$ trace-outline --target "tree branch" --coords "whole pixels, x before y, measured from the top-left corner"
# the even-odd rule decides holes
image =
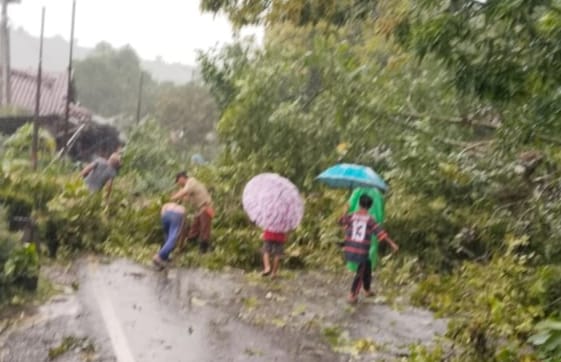
[[[398,118],[393,118],[399,125],[403,127],[428,136],[432,137],[432,139],[441,143],[449,146],[460,147],[469,147],[470,143],[453,140],[451,139],[436,137],[432,132],[426,131],[415,126],[408,122],[404,122],[402,119]]]
[[[540,140],[559,145],[561,145],[561,139],[558,139],[541,134],[537,134],[536,137],[537,138]]]
[[[488,145],[494,143],[494,140],[485,140],[483,141],[475,142],[466,147],[460,152],[460,156],[472,150],[482,146]]]
[[[500,126],[488,123],[469,120],[459,117],[448,117],[438,116],[413,112],[390,112],[375,110],[371,110],[370,112],[378,115],[379,116],[393,118],[397,117],[409,119],[420,119],[427,118],[438,122],[455,124],[459,125],[468,126],[473,126],[485,128],[492,130],[496,130]]]
[[[550,4],[550,5],[547,6],[550,10],[556,12],[557,14],[561,14],[561,8],[559,8],[555,6]]]
[[[396,115],[403,117],[420,119],[425,118],[440,122],[449,123],[467,126],[475,126],[495,130],[499,128],[499,126],[493,124],[466,119],[459,117],[445,117],[426,114],[418,113],[409,113],[397,112]]]

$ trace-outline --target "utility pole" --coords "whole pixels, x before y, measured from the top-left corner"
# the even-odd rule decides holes
[[[2,84],[0,88],[0,101],[3,106],[7,106],[11,104],[10,73],[10,38],[8,22],[8,5],[11,3],[19,3],[21,0],[2,0],[1,4],[0,33],[0,51],[1,75]]]
[[[141,69],[139,84],[139,85],[136,114],[136,124],[138,125],[140,121],[141,115],[142,102],[143,90],[144,77],[144,73]]]
[[[69,127],[70,107],[72,88],[72,72],[73,52],[74,40],[75,18],[76,4],[76,0],[73,0],[72,9],[71,28],[70,43],[69,58],[67,80],[67,90],[66,97],[65,114],[64,137],[65,144],[68,140]]]
[[[42,8],[41,23],[41,31],[40,40],[39,57],[37,77],[36,99],[35,106],[35,113],[33,130],[32,147],[32,166],[34,171],[38,170],[37,169],[38,157],[38,136],[39,128],[40,108],[41,94],[42,72],[43,48],[44,31],[45,15],[45,7]]]

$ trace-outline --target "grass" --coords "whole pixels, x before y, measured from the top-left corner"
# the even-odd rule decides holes
[[[44,303],[58,292],[56,286],[49,280],[40,274],[38,282],[37,291],[32,291],[24,290],[20,288],[11,288],[10,293],[11,297],[6,299],[0,300],[0,318],[8,318],[19,313],[30,306],[39,305]]]
[[[65,336],[59,345],[50,349],[48,353],[49,360],[54,360],[63,355],[71,350],[78,348],[81,353],[87,356],[93,354],[95,351],[95,346],[86,338],[78,338],[74,336]]]
[[[342,328],[338,326],[329,326],[322,329],[322,335],[326,341],[331,347],[333,349],[334,349],[342,344],[341,343],[343,332]]]
[[[257,298],[253,297],[250,297],[248,298],[244,298],[243,301],[244,307],[248,310],[253,310],[260,306],[260,302]]]

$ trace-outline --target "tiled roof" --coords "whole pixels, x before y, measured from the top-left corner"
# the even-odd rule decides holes
[[[65,104],[67,89],[67,73],[43,73],[42,77],[41,92],[40,115],[45,116],[53,115],[64,116],[65,112]],[[37,77],[36,73],[11,69],[11,100],[12,106],[22,109],[31,113],[35,112],[36,88],[36,83]],[[92,114],[89,110],[71,102],[70,107],[70,117],[76,120],[83,122],[91,120]]]

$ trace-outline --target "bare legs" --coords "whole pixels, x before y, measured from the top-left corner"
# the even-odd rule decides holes
[[[263,263],[264,269],[262,275],[265,276],[269,275],[271,272],[270,254],[268,252],[264,252],[263,255]]]
[[[275,257],[274,255],[273,264],[272,273],[271,275],[273,278],[276,277],[279,269],[280,263],[280,256],[276,255]]]
[[[280,259],[281,259],[279,255],[274,255],[273,258],[272,268],[271,265],[271,257],[270,253],[265,252],[264,254],[263,252],[263,263],[264,269],[262,275],[267,277],[270,273],[273,278],[277,276],[280,264]]]

